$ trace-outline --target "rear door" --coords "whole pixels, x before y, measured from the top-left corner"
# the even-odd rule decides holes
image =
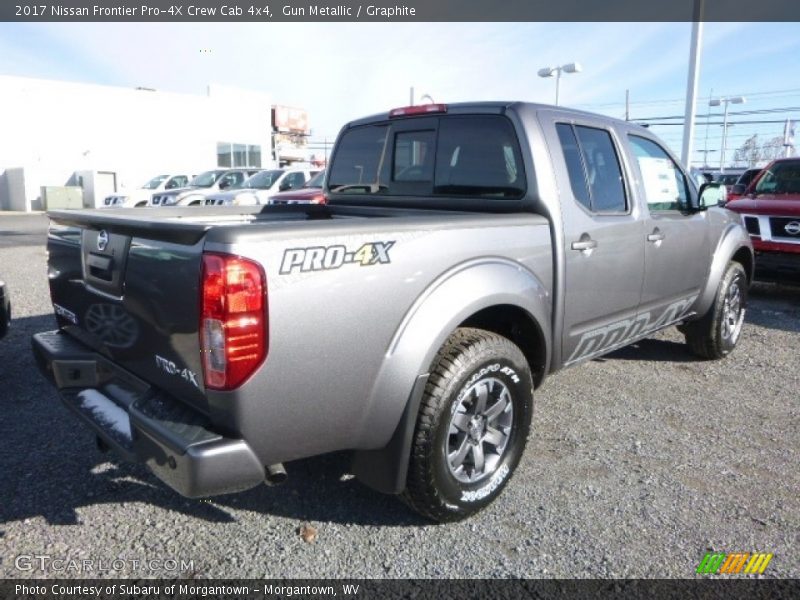
[[[676,320],[685,313],[697,297],[708,275],[710,244],[707,212],[691,210],[697,201],[696,190],[677,163],[659,142],[653,139],[629,133],[627,143],[637,175],[638,191],[646,206],[645,233],[645,273],[640,310],[641,318],[652,329]]]
[[[565,365],[599,354],[629,338],[634,330],[644,271],[644,244],[643,225],[639,209],[634,202],[626,174],[627,168],[615,133],[600,120],[582,119],[560,120],[556,113],[553,122],[543,124],[551,139],[552,157],[559,185],[565,241],[565,298],[562,346],[562,358]]]

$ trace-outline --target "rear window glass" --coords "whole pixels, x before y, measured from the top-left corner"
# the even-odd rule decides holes
[[[484,117],[457,117],[441,120],[439,129],[434,194],[471,195],[489,197],[519,197],[526,191],[522,175],[520,154],[515,134],[511,125],[505,118],[488,116]]]
[[[422,195],[501,198],[518,198],[525,194],[525,180],[519,145],[512,125],[506,118],[496,115],[419,118],[420,128],[413,129],[414,121],[407,119],[355,128],[343,133],[328,178],[330,190],[335,193],[365,193],[395,195]]]
[[[336,156],[329,175],[330,187],[332,191],[347,192],[365,192],[370,187],[388,179],[388,173],[378,173],[383,170],[384,160],[386,156],[387,146],[390,130],[387,125],[377,125],[355,128],[346,132],[343,136],[338,146]]]
[[[435,130],[404,132],[397,133],[395,139],[393,181],[431,181],[433,173]]]

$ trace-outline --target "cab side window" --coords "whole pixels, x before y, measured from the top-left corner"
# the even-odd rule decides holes
[[[174,189],[178,188],[185,187],[188,181],[185,176],[177,176],[170,179],[165,186],[165,189]]]
[[[305,182],[305,175],[301,172],[297,172],[291,173],[286,177],[286,182],[289,189],[294,189],[301,188]]]
[[[237,171],[228,174],[224,176],[220,183],[220,188],[224,187],[228,187],[240,184],[244,179],[244,173]]]
[[[603,129],[563,123],[557,123],[556,127],[561,143],[573,193],[577,201],[593,213],[602,214],[616,214],[628,212],[628,205],[620,162],[610,133]]]
[[[686,178],[678,166],[661,146],[648,139],[630,134],[629,139],[632,151],[637,161],[648,207],[651,213],[656,212],[686,210],[689,206],[689,191]]]
[[[572,126],[564,123],[558,123],[556,126],[566,164],[572,190],[575,199],[587,209],[591,211],[591,203],[588,186],[586,179],[579,147]]]

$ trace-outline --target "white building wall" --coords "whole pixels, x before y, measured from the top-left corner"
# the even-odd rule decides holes
[[[271,100],[268,94],[211,85],[207,95],[194,95],[5,76],[0,76],[0,173],[9,168],[24,168],[27,202],[35,207],[41,186],[65,186],[75,172],[90,170],[116,172],[119,188],[136,188],[153,176],[169,172],[182,172],[192,175],[217,166],[217,142],[261,145],[262,166],[268,167],[271,156]]]

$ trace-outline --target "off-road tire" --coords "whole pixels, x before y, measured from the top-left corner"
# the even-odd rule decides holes
[[[406,488],[401,497],[414,510],[435,521],[444,522],[464,519],[486,507],[500,494],[510,479],[522,455],[530,428],[533,405],[533,387],[530,369],[523,353],[509,339],[481,329],[459,328],[447,339],[433,361],[419,411],[413,439]],[[473,464],[462,458],[466,465],[454,470],[447,450],[465,443],[481,445],[480,456],[487,450],[483,471],[478,468],[476,450],[470,449]],[[452,421],[457,413],[465,417],[471,416],[465,406],[471,406],[475,412],[466,434],[463,429],[453,434]],[[491,416],[490,406],[500,406],[502,400],[506,409]],[[499,439],[498,431],[504,435],[505,443],[499,445],[488,438]],[[485,417],[477,413],[482,395]],[[469,478],[470,465],[475,482],[462,481],[457,478]]]
[[[694,354],[707,359],[721,359],[733,351],[740,337],[747,302],[748,280],[744,267],[739,262],[732,262],[728,265],[719,285],[714,302],[706,314],[698,320],[684,324],[681,328],[687,343]],[[730,306],[734,296],[739,307],[734,318]],[[736,322],[731,322],[732,316]]]

